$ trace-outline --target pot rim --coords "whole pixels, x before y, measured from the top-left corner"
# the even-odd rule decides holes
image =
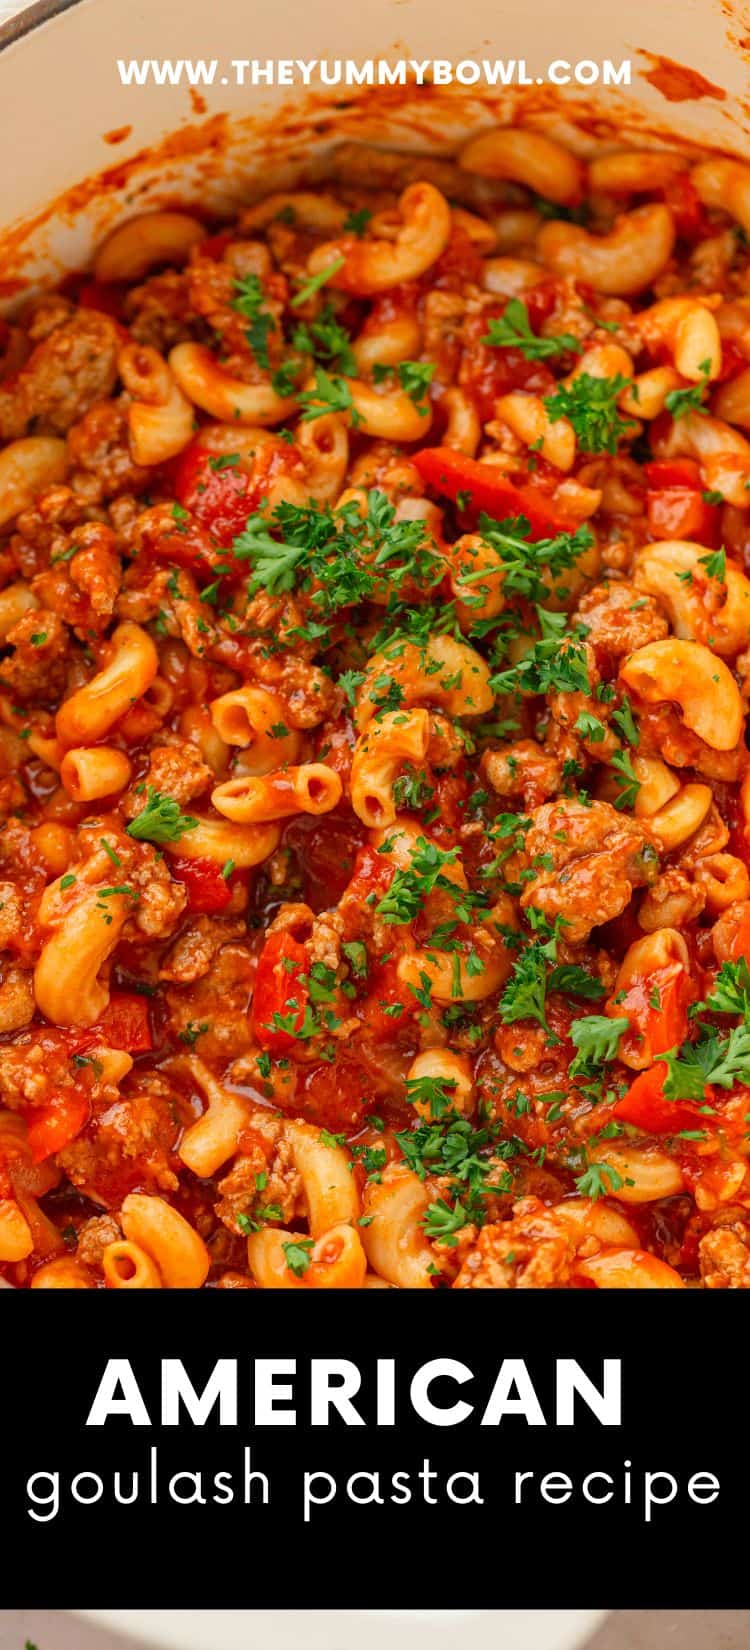
[[[0,52],[37,29],[41,25],[62,14],[73,7],[81,3],[81,0],[33,0],[32,4],[26,6],[18,13],[0,25]]]

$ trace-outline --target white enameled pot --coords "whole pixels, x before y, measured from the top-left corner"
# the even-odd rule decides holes
[[[93,244],[119,220],[152,205],[192,199],[220,212],[252,193],[292,182],[305,170],[324,167],[326,151],[343,137],[447,154],[472,130],[516,117],[562,132],[584,154],[634,135],[651,144],[678,140],[750,154],[750,111],[746,103],[748,59],[741,20],[723,0],[573,0],[565,7],[555,0],[377,0],[343,9],[340,0],[213,0],[41,0],[0,30],[0,103],[5,123],[6,157],[0,189],[0,300],[11,306],[29,283],[84,265]],[[76,1612],[143,1645],[186,1650],[378,1650],[386,1637],[391,1650],[450,1650],[467,1641],[474,1650],[576,1650],[602,1618],[598,1611],[395,1612],[115,1611]],[[116,60],[180,58],[280,60],[291,58],[524,59],[532,80],[554,59],[633,62],[630,88],[550,92],[545,86],[499,92],[428,88],[416,92],[296,91],[218,83],[193,95],[183,86],[123,86]],[[665,58],[701,75],[701,83],[668,67]]]
[[[649,133],[649,141],[683,140],[750,153],[750,109],[747,103],[747,36],[730,0],[597,0],[571,0],[470,0],[460,7],[445,0],[376,0],[342,9],[341,0],[217,0],[39,0],[0,30],[0,94],[7,144],[0,194],[0,296],[14,300],[18,275],[80,266],[92,244],[115,220],[164,200],[194,198],[220,209],[253,190],[291,179],[344,136],[448,153],[470,130],[518,115],[544,126],[585,122],[575,141],[584,148],[619,145],[627,132]],[[235,58],[274,62],[291,59],[522,60],[532,81],[554,60],[632,62],[632,85],[606,89],[515,87],[504,90],[425,87],[414,92],[241,86],[225,70]],[[185,85],[122,85],[117,60],[216,59],[220,68],[213,85],[192,93]]]

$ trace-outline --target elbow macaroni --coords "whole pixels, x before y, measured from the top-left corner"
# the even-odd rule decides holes
[[[107,1289],[665,1288],[750,1286],[744,961],[750,905],[750,794],[744,713],[750,696],[750,299],[750,252],[750,166],[734,158],[625,147],[560,122],[547,130],[505,124],[467,132],[453,159],[345,143],[212,234],[191,211],[140,212],[116,227],[94,257],[94,282],[26,305],[10,326],[0,398],[0,768],[5,824],[0,897],[0,1287]]]

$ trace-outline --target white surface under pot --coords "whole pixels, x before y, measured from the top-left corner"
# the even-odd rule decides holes
[[[578,1650],[603,1618],[603,1612],[591,1611],[275,1611],[117,1611],[77,1612],[88,1620],[161,1650],[382,1650],[386,1641],[390,1650],[459,1650],[470,1644],[472,1650]]]

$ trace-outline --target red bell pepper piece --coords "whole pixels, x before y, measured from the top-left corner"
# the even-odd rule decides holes
[[[701,475],[700,466],[696,460],[689,458],[674,458],[662,460],[653,460],[643,464],[643,473],[649,488],[658,489],[682,488],[701,489]]]
[[[88,1120],[89,1112],[89,1100],[83,1092],[71,1090],[59,1093],[45,1105],[27,1108],[24,1114],[27,1123],[28,1141],[33,1162],[39,1163],[61,1150],[77,1136]]]
[[[285,930],[269,935],[259,958],[253,994],[251,1025],[253,1035],[262,1048],[276,1055],[286,1054],[294,1045],[297,1035],[303,1024],[310,994],[304,978],[308,970],[307,948]],[[289,1020],[289,1029],[278,1025],[277,1018]]]
[[[690,539],[714,549],[718,542],[720,526],[719,508],[704,499],[699,465],[692,459],[676,459],[665,461],[654,461],[643,466],[648,488],[646,505],[649,530],[655,539]]]
[[[436,492],[453,500],[473,514],[484,512],[496,519],[523,516],[530,522],[530,539],[536,540],[572,531],[574,524],[537,489],[528,485],[518,486],[510,482],[492,465],[475,460],[448,447],[424,448],[412,456],[412,461],[422,477]],[[465,503],[460,495],[466,495]]]
[[[633,1053],[651,1059],[680,1044],[688,1033],[688,1008],[696,993],[690,975],[680,962],[675,961],[634,980],[618,1003],[611,1006],[611,1012],[628,1017],[630,1027],[624,1034],[620,1045],[621,1053]]]
[[[186,887],[189,908],[193,913],[216,914],[226,909],[231,900],[233,889],[245,880],[242,871],[232,870],[226,877],[217,863],[206,858],[174,856],[170,861],[170,873]]]
[[[674,1134],[686,1129],[693,1130],[705,1126],[708,1117],[697,1102],[670,1099],[663,1094],[664,1082],[668,1074],[668,1067],[664,1061],[660,1061],[636,1077],[625,1096],[618,1100],[613,1108],[614,1116],[621,1121],[635,1125],[649,1134],[657,1135]],[[706,1086],[703,1104],[712,1105],[713,1091]]]

